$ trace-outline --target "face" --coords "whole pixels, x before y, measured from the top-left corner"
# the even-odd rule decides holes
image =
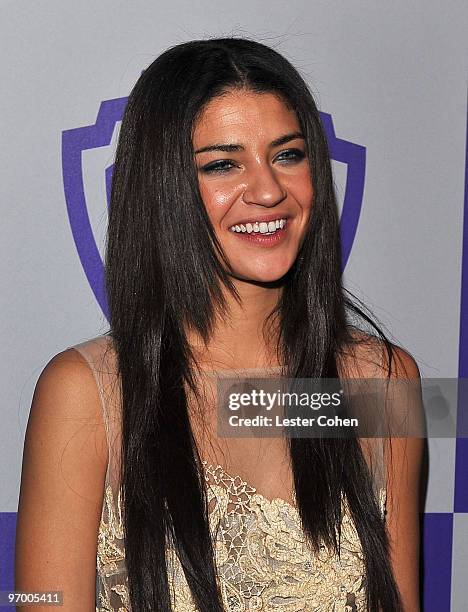
[[[270,282],[280,279],[293,265],[304,237],[312,206],[313,190],[305,144],[296,115],[274,94],[234,90],[210,101],[194,127],[193,144],[201,194],[208,214],[220,244],[231,266],[231,274],[239,280]]]

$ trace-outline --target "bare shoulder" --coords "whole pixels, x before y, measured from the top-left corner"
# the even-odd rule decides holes
[[[37,427],[52,420],[65,426],[66,421],[69,425],[73,422],[78,426],[89,425],[102,430],[103,418],[101,400],[96,380],[91,367],[86,358],[76,348],[70,347],[54,355],[42,370],[35,386],[28,423],[28,431],[33,427]]]
[[[405,379],[420,378],[420,373],[416,362],[409,352],[397,345],[390,342],[388,346],[381,338],[354,327],[351,331],[351,340],[346,346],[342,347],[339,357],[339,364],[340,376],[352,378],[400,378]]]
[[[53,356],[42,370],[37,382],[33,398],[33,407],[38,404],[35,401],[45,393],[49,396],[64,394],[67,395],[72,394],[75,400],[92,399],[96,397],[97,390],[92,371],[85,357],[74,347],[70,347],[60,352]],[[85,411],[97,407],[95,402],[81,402]],[[69,403],[62,404],[63,409],[70,408]]]
[[[401,594],[404,610],[419,610],[419,519],[420,501],[419,496],[421,465],[424,443],[424,439],[417,437],[397,437],[383,440],[386,468],[387,509],[386,522],[389,539],[392,568]],[[409,388],[418,397],[417,388],[420,384],[420,373],[417,363],[407,350],[391,343],[387,346],[384,341],[377,337],[354,328],[350,344],[345,347],[339,357],[340,376],[352,378],[383,378],[411,380]],[[360,440],[365,455],[373,453],[380,439],[361,439]],[[413,399],[409,404],[418,414],[415,418],[421,418],[423,405]]]
[[[37,381],[33,396],[25,440],[25,452],[35,444],[34,440],[49,436],[53,437],[56,447],[63,446],[62,467],[70,470],[82,467],[84,462],[88,462],[100,479],[104,477],[108,460],[108,449],[101,397],[92,368],[85,357],[73,346],[54,355],[43,369]],[[95,354],[101,355],[105,344],[90,342]],[[82,456],[85,449],[89,451],[86,458]]]
[[[86,359],[75,349],[70,347],[53,356],[43,369],[35,386],[25,437],[18,512],[15,562],[16,588],[27,591],[40,590],[64,590],[69,602],[76,601],[76,609],[92,609],[95,593],[95,573],[97,538],[108,458],[107,442],[100,397],[93,373]]]

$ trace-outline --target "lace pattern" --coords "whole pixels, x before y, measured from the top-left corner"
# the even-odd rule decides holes
[[[291,504],[281,499],[267,499],[240,478],[229,474],[221,467],[203,462],[209,506],[209,521],[215,553],[216,568],[224,609],[228,612],[255,610],[288,612],[311,611],[359,612],[365,610],[365,570],[360,542],[346,504],[343,509],[341,552],[339,558],[322,546],[316,555],[306,545],[295,498]],[[119,483],[121,436],[121,388],[111,337],[101,336],[71,347],[81,353],[91,367],[100,395],[109,453],[102,510],[98,536],[96,584],[96,612],[131,612],[126,566],[121,491]],[[169,583],[174,612],[197,612],[180,563],[173,549],[166,550],[169,570]],[[385,516],[386,493],[383,449],[377,445],[372,451],[372,471],[375,490],[379,494],[381,513]]]
[[[318,554],[313,554],[306,545],[297,507],[279,498],[270,500],[257,493],[256,489],[238,477],[227,474],[222,467],[203,462],[208,495],[210,528],[215,548],[215,559],[224,608],[229,612],[241,612],[252,610],[291,612],[307,611],[324,612],[357,612],[365,610],[365,569],[360,541],[344,501],[340,558],[322,545]],[[96,612],[130,612],[130,608],[126,568],[120,490],[115,498],[109,483],[106,487],[98,540]],[[174,550],[168,549],[169,584],[175,612],[197,612],[180,563]],[[381,513],[385,517],[386,491],[382,487],[379,492]]]

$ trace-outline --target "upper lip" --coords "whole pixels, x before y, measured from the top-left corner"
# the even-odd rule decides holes
[[[273,214],[263,215],[254,218],[252,217],[245,218],[229,225],[229,227],[242,224],[244,225],[248,223],[254,224],[255,223],[267,222],[273,221],[277,219],[287,219],[291,217],[291,215],[287,213],[271,213]]]

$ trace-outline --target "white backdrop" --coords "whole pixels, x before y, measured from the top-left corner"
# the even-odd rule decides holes
[[[337,137],[365,149],[365,181],[358,226],[345,272],[346,285],[360,296],[386,326],[396,342],[414,354],[423,377],[457,377],[468,350],[463,344],[462,275],[467,104],[468,8],[464,2],[368,2],[239,0],[235,3],[191,2],[118,2],[81,0],[77,2],[1,2],[0,39],[2,147],[0,151],[1,175],[1,317],[0,540],[0,590],[12,586],[12,542],[17,505],[24,434],[34,387],[42,368],[57,351],[107,331],[107,321],[88,280],[79,250],[80,230],[69,220],[62,171],[62,132],[94,124],[102,101],[126,97],[144,67],[168,46],[194,38],[224,35],[245,35],[274,46],[296,65],[310,84],[321,112],[330,114]],[[455,440],[433,440],[430,444],[430,473],[425,516],[425,610],[465,610],[467,597],[468,503],[466,495],[455,505]],[[118,124],[111,145],[85,150],[81,156],[85,201],[94,237],[101,252],[106,224],[105,168],[111,164]],[[345,163],[334,161],[340,203],[350,174]],[[468,469],[467,454],[458,462],[459,487],[464,486],[463,471]]]

